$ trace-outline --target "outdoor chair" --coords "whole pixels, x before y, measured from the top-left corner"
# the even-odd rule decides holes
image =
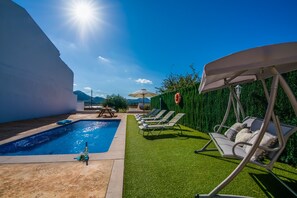
[[[152,109],[149,113],[145,114],[137,114],[136,113],[135,118],[138,119],[146,117],[152,117],[158,114],[161,110],[162,109],[154,109],[156,108]]]
[[[295,96],[282,74],[297,70],[297,42],[292,42],[263,46],[241,51],[224,57],[209,63],[205,65],[199,89],[200,94],[228,87],[230,91],[228,105],[223,119],[219,127],[215,132],[220,132],[226,122],[231,110],[231,104],[233,107],[235,116],[237,122],[223,135],[219,133],[210,133],[211,140],[200,150],[194,151],[197,153],[205,151],[212,141],[224,157],[235,157],[241,159],[240,163],[237,166],[229,175],[208,194],[196,194],[196,197],[236,197],[232,195],[217,194],[230,183],[243,169],[249,162],[256,164],[264,168],[281,183],[297,198],[297,193],[293,191],[290,187],[273,173],[272,170],[274,163],[278,158],[285,147],[288,139],[297,129],[296,127],[280,123],[279,118],[274,112],[278,89],[282,88],[283,93],[286,95],[296,116],[297,116],[297,101]],[[240,88],[239,84],[243,84],[260,80],[267,102],[266,110],[263,120],[258,118],[250,118],[244,119],[241,123],[241,118],[245,118],[245,114],[240,99]],[[259,163],[259,157],[264,151],[271,160],[266,163]],[[271,79],[270,84],[270,90],[268,90],[266,79]],[[250,136],[244,142],[244,135]],[[242,139],[237,140],[239,133]],[[234,138],[236,143],[233,142]]]
[[[166,111],[167,110],[161,110],[156,116],[150,117],[140,118],[136,120],[138,121],[153,120],[157,120],[161,118]]]
[[[173,115],[175,111],[169,111],[164,117],[160,119],[150,120],[142,120],[137,123],[140,124],[145,124],[143,123],[148,124],[160,124],[167,123],[172,115]]]
[[[175,126],[178,126],[180,130],[180,131],[182,135],[182,130],[179,124],[176,123],[186,114],[184,113],[179,113],[175,115],[168,123],[162,124],[151,125],[145,124],[139,126],[139,132],[142,131],[142,135],[144,135],[146,131],[148,135],[149,134],[153,135],[153,132],[157,130],[159,131],[158,135],[165,129],[174,129]]]
[[[158,109],[154,108],[152,110],[146,114],[135,114],[135,116],[136,118],[140,116],[148,116],[152,113]]]

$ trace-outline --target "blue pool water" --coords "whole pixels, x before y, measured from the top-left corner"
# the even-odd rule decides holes
[[[0,145],[0,156],[8,156],[31,155],[40,155],[63,154],[76,154],[82,152],[84,149],[86,144],[84,143],[88,142],[88,147],[89,153],[99,153],[108,151],[120,122],[120,120],[102,120],[98,121],[92,120],[83,120],[59,127],[34,135],[12,142],[6,144]]]

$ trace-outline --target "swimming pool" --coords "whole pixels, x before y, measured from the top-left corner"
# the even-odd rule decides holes
[[[88,142],[88,147],[89,153],[99,153],[108,151],[118,127],[121,120],[81,120],[76,122],[42,132],[41,133],[24,138],[15,141],[0,145],[0,156],[8,156],[31,155],[44,155],[67,154],[77,154],[83,151],[85,147],[85,143]]]

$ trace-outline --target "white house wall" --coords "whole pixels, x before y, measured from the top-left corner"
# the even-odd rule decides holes
[[[48,38],[25,10],[10,0],[1,0],[0,3],[0,96],[0,122],[4,122],[34,118],[62,114],[75,111],[76,105],[76,97],[73,93],[73,71],[61,60],[59,52]]]

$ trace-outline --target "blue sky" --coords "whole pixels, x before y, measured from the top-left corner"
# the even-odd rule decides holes
[[[259,46],[277,43],[297,41],[297,0],[291,0],[145,0],[37,0],[13,0],[27,10],[32,17],[58,49],[62,59],[74,72],[74,90],[80,90],[90,95],[90,87],[93,91],[93,96],[104,96],[114,94],[118,94],[129,99],[128,94],[143,88],[156,92],[155,87],[160,87],[162,82],[170,73],[177,74],[184,74],[192,72],[189,66],[192,63],[201,76],[204,65],[219,58],[238,51]],[[84,20],[89,10],[74,11],[74,6],[84,1],[92,7],[93,15]]]

